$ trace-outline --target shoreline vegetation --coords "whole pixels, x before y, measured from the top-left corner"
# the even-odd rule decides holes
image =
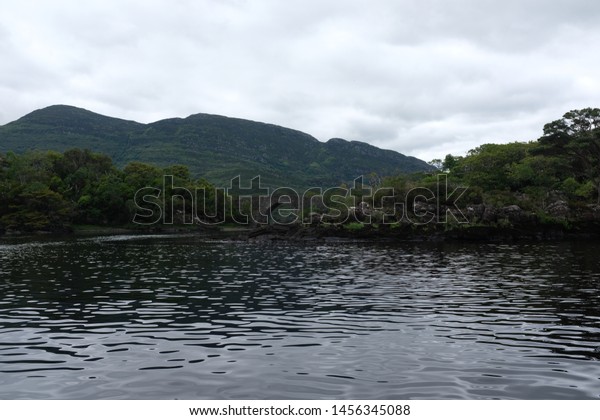
[[[548,225],[520,228],[477,225],[471,225],[456,229],[447,230],[439,229],[406,229],[399,228],[383,229],[366,225],[359,229],[351,229],[333,225],[306,226],[302,225],[286,226],[268,225],[256,227],[229,227],[214,229],[192,229],[176,226],[165,228],[143,229],[127,227],[89,226],[82,227],[76,226],[70,230],[62,232],[39,231],[35,232],[12,232],[0,236],[0,242],[26,238],[39,239],[50,238],[55,239],[128,235],[143,237],[147,235],[170,235],[193,236],[208,240],[227,241],[272,242],[287,242],[310,243],[336,242],[343,243],[354,242],[377,243],[426,242],[478,242],[499,243],[522,242],[548,242],[576,240],[581,241],[593,241],[600,240],[600,224],[587,224],[583,223],[567,228],[563,225]]]
[[[296,224],[290,225],[230,226],[214,228],[181,226],[182,225],[146,227],[116,226],[74,226],[64,231],[10,232],[0,236],[0,240],[18,238],[109,236],[120,235],[187,235],[200,237],[211,240],[227,240],[261,242],[359,242],[380,243],[407,242],[462,242],[466,241],[479,242],[510,242],[521,241],[526,242],[582,240],[600,240],[600,221],[590,222],[582,221],[568,224],[560,223],[538,223],[518,226],[470,224],[448,229],[443,227],[416,227],[409,225],[382,226],[354,223],[349,226],[329,224],[309,225]]]
[[[260,241],[271,240],[345,240],[378,241],[429,240],[487,240],[491,241],[585,239],[600,238],[600,108],[588,108],[567,112],[563,118],[544,125],[544,135],[536,141],[481,145],[464,156],[450,156],[430,162],[434,170],[382,178],[374,173],[356,178],[351,186],[344,184],[315,193],[287,191],[264,198],[254,191],[254,178],[248,189],[232,188],[219,188],[202,178],[193,178],[187,166],[175,165],[161,168],[147,163],[132,162],[118,169],[108,156],[88,150],[72,149],[63,153],[37,150],[18,154],[10,152],[0,155],[0,237],[41,234],[60,235],[65,234],[182,233]]]

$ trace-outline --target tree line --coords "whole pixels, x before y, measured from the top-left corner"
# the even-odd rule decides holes
[[[587,108],[568,112],[561,118],[545,125],[542,137],[535,141],[500,144],[484,144],[470,151],[464,156],[447,155],[430,163],[438,168],[438,172],[447,173],[451,185],[469,188],[461,199],[462,205],[483,204],[499,207],[517,204],[522,208],[542,215],[550,203],[560,200],[575,208],[600,204],[600,108]],[[382,181],[383,186],[392,187],[397,191],[408,190],[412,187],[434,185],[432,174],[414,174],[388,178]]]
[[[218,197],[218,193],[227,194],[224,189],[218,189],[204,179],[193,177],[185,165],[173,165],[162,168],[147,163],[133,162],[120,169],[116,167],[108,156],[86,150],[73,149],[62,153],[51,151],[30,151],[20,155],[10,152],[0,156],[0,233],[8,231],[65,231],[78,224],[120,226],[131,224],[140,206],[134,200],[137,190],[152,188],[161,193],[149,198],[164,216],[161,220],[172,220],[176,223],[192,223],[193,205],[214,209],[214,217],[220,220],[236,222],[236,214],[248,213],[248,209],[234,206],[231,197]],[[439,170],[381,179],[371,175],[373,186],[393,189],[397,195],[406,194],[418,187],[435,189],[439,173],[446,173],[450,188],[466,187],[468,191],[460,197],[462,206],[482,204],[499,207],[517,204],[521,208],[542,216],[550,202],[562,200],[575,207],[589,207],[594,203],[600,205],[600,108],[586,108],[568,112],[563,117],[544,126],[544,135],[535,141],[500,144],[484,144],[470,151],[464,156],[451,155],[431,162]],[[178,191],[183,190],[206,192],[201,197],[202,203],[193,203]],[[164,184],[165,176],[171,176],[169,184]]]
[[[75,224],[122,226],[132,222],[136,209],[134,197],[137,190],[149,187],[163,188],[165,175],[170,175],[178,186],[193,189],[215,190],[213,186],[204,179],[191,177],[188,167],[177,165],[161,168],[145,163],[133,162],[118,170],[108,156],[87,150],[73,149],[62,153],[51,151],[30,151],[20,155],[10,152],[0,156],[0,232],[9,230],[25,232],[40,231],[67,231]],[[170,217],[169,213],[176,210],[178,206],[165,206],[163,211]],[[175,194],[171,191],[163,191],[170,197]],[[174,203],[180,198],[173,197]]]

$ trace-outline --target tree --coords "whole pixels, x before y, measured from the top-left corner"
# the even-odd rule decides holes
[[[437,158],[428,162],[429,165],[433,166],[436,170],[440,171],[443,170],[444,166],[444,162],[441,159]],[[449,154],[448,156],[450,156]]]
[[[132,217],[127,206],[127,201],[134,196],[135,191],[123,181],[119,174],[108,174],[101,178],[92,194],[91,203],[91,212],[86,215],[88,217],[98,217],[95,215],[101,215],[101,219],[87,219],[88,223],[99,224],[97,223],[108,224],[120,224],[130,222]]]
[[[516,142],[505,144],[485,144],[469,151],[468,155],[462,159],[451,158],[453,165],[450,173],[459,175],[468,186],[477,186],[487,191],[500,190],[506,190],[511,188],[510,176],[513,165],[521,161],[527,156],[528,152],[533,146],[529,143],[521,143]]]
[[[463,158],[464,157],[458,156],[454,156],[451,154],[447,154],[445,158],[442,163],[442,170],[448,172],[450,172],[456,168],[456,167],[460,162]]]
[[[72,216],[73,206],[63,198],[60,194],[50,190],[47,186],[39,182],[35,182],[27,185],[13,184],[13,189],[9,192],[8,196],[10,200],[9,211],[0,218],[0,221],[3,226],[9,229],[32,231],[39,230],[48,230],[63,229],[69,222]]]
[[[600,108],[586,108],[579,110],[573,110],[564,114],[563,118],[544,125],[544,136],[539,139],[540,146],[536,152],[540,154],[554,156],[562,156],[567,159],[567,165],[574,176],[580,181],[592,181],[596,187],[598,204],[600,204]]]
[[[125,176],[125,182],[136,190],[146,187],[161,187],[163,183],[162,172],[159,168],[149,164],[140,162],[131,162],[125,166],[123,172]]]

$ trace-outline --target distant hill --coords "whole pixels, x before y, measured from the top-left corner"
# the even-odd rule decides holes
[[[21,152],[32,149],[65,151],[70,148],[88,149],[110,155],[118,167],[135,160],[165,166],[176,164],[186,164],[194,175],[203,177],[219,186],[227,186],[232,178],[240,174],[245,182],[260,174],[264,185],[303,188],[313,186],[327,187],[350,181],[361,175],[368,175],[374,172],[381,176],[432,170],[430,166],[421,160],[388,150],[383,150],[362,142],[333,139],[323,143],[303,132],[270,124],[209,114],[197,114],[184,118],[173,118],[145,124],[100,115],[84,109],[62,105],[54,105],[31,113],[15,121],[0,127],[0,152]]]

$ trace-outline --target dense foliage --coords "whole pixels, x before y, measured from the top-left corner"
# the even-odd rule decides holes
[[[545,125],[543,136],[536,141],[524,143],[516,142],[505,144],[484,144],[472,150],[465,156],[446,155],[445,159],[431,162],[442,173],[446,173],[452,189],[459,186],[468,188],[461,201],[465,207],[480,204],[489,207],[517,206],[543,218],[552,215],[548,213],[553,204],[560,203],[566,209],[589,209],[600,203],[600,109],[588,108],[568,112],[560,119]],[[404,176],[388,178],[384,181],[384,186],[392,186],[398,191],[407,191],[417,186],[435,188],[435,173],[422,176]]]
[[[129,164],[122,170],[117,169],[108,156],[86,150],[72,149],[63,153],[32,151],[19,155],[10,152],[4,155],[0,154],[0,231],[66,231],[74,224],[109,225],[124,225],[132,222],[136,209],[133,199],[138,189],[151,187],[160,190],[156,202],[166,220],[177,220],[177,215],[172,215],[172,211],[184,212],[184,205],[191,205],[191,199],[186,202],[164,182],[164,175],[173,175],[173,184],[193,191],[202,188],[212,192],[214,187],[202,179],[193,179],[186,167],[179,165],[161,168],[147,164],[135,162]]]

